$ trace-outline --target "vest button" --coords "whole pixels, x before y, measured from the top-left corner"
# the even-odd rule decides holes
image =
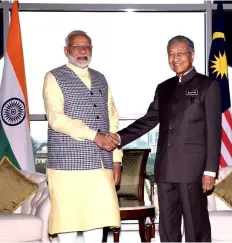
[[[94,108],[95,107],[98,105],[94,104]]]
[[[96,131],[101,132],[101,130],[99,129]]]
[[[96,119],[99,119],[99,116],[96,116]]]
[[[93,95],[93,92],[91,90],[90,94]]]

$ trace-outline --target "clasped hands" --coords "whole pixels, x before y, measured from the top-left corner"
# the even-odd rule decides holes
[[[108,151],[112,151],[119,145],[120,141],[120,139],[118,135],[113,133],[107,132],[109,133],[102,133],[98,132],[95,137],[94,141],[98,147],[99,147],[104,150]]]

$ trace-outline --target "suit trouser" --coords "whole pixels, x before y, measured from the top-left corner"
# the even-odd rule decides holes
[[[159,219],[159,228],[160,238],[161,242],[179,242],[182,240],[181,231],[181,223],[182,215],[184,220],[185,238],[185,242],[211,242],[211,230],[208,212],[207,207],[207,197],[206,193],[203,193],[201,181],[196,183],[157,183],[158,195],[159,208],[160,212]]]

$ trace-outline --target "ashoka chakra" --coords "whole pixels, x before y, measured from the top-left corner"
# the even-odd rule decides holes
[[[26,110],[25,105],[23,101],[17,98],[11,98],[4,103],[2,107],[1,114],[2,119],[4,122],[6,124],[10,126],[15,126],[21,123],[25,118],[26,114]]]

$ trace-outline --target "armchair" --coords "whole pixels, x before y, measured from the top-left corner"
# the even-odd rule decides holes
[[[50,202],[49,195],[46,178],[46,175],[42,174],[25,171],[21,171],[25,176],[33,180],[39,184],[39,189],[36,194],[32,196],[20,207],[13,213],[7,214],[0,214],[0,242],[49,242],[48,227],[50,211]]]
[[[232,242],[232,233],[231,229],[232,221],[232,208],[231,208],[224,202],[219,198],[213,194],[212,194],[208,196],[208,204],[209,216],[211,225],[212,237],[212,242],[217,242],[221,241]],[[226,176],[232,172],[232,166],[227,166],[229,167],[220,168],[219,171],[218,178],[216,182],[216,184],[222,181]]]
[[[155,231],[154,227],[155,207],[151,201],[147,202],[144,199],[144,188],[146,176],[146,166],[150,149],[123,149],[123,163],[120,184],[116,187],[119,203],[120,210],[120,214],[122,222],[121,229],[127,228],[129,220],[130,224],[134,222],[138,223],[141,242],[150,242],[151,237],[154,238]],[[113,229],[114,235],[114,241],[117,242],[119,241],[119,229]],[[107,241],[108,228],[104,228],[104,233],[103,242]],[[149,188],[153,188],[152,184]]]

